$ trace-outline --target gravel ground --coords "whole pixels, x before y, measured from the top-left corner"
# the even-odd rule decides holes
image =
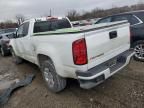
[[[21,88],[14,92],[9,101],[3,108],[144,108],[144,63],[138,62],[137,62],[133,60],[131,62],[126,68],[115,75],[100,85],[94,88],[89,90],[85,90],[80,88],[78,82],[75,80],[68,80],[68,85],[66,89],[62,92],[58,94],[56,94],[52,93],[47,90],[43,80],[42,77],[40,70],[34,65],[28,62],[24,62],[24,63],[20,65],[16,65],[12,62],[11,57],[8,57],[4,58],[0,57],[0,75],[5,75],[6,77],[2,80],[7,80],[20,79],[24,78],[24,76],[30,73],[36,73],[36,77],[33,82],[29,86],[22,88]]]

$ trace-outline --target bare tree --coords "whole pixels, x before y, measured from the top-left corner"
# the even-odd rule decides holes
[[[139,0],[138,4],[137,4],[130,6],[117,7],[113,5],[112,4],[112,8],[108,9],[104,9],[96,8],[92,10],[89,12],[84,12],[81,14],[79,14],[76,10],[72,10],[67,13],[67,17],[71,20],[74,21],[79,20],[83,20],[93,18],[99,18],[111,15],[125,12],[139,10],[144,10],[144,4],[143,0]]]
[[[17,14],[16,17],[16,18],[18,25],[19,25],[25,21],[25,16],[21,14]]]
[[[78,20],[80,16],[80,15],[76,10],[72,10],[67,13],[67,17],[71,20]]]
[[[6,20],[5,22],[1,22],[0,25],[0,29],[13,28],[17,28],[18,26],[19,25],[11,20]]]

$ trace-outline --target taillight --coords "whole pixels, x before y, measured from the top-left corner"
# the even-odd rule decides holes
[[[86,42],[84,38],[77,40],[73,42],[72,46],[73,56],[74,64],[78,65],[82,65],[87,64],[88,60],[87,59],[87,51]]]

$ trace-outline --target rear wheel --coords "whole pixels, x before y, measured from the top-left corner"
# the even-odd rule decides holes
[[[135,60],[144,62],[144,41],[139,41],[134,44],[134,49],[135,53],[134,58]]]
[[[61,77],[57,74],[54,66],[52,61],[50,60],[46,60],[42,63],[41,68],[43,76],[44,79],[49,90],[56,93],[62,91],[66,86],[66,79]]]
[[[21,64],[23,60],[21,59],[23,58],[18,57],[15,53],[12,47],[11,50],[11,51],[13,62],[17,64]]]

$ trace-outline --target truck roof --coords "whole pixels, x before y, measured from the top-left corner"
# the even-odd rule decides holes
[[[52,17],[49,16],[47,17],[41,17],[29,19],[25,21],[24,22],[24,23],[30,21],[36,21],[34,22],[39,21],[46,21],[55,19],[59,20],[64,18],[70,20],[66,17],[60,17],[50,16]]]
[[[58,19],[63,19],[65,17],[43,17],[39,18],[35,18],[36,22],[38,20],[45,21],[55,19],[60,20]]]

